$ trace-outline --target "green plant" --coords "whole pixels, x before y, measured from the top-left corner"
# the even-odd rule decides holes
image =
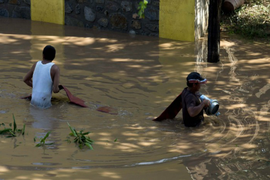
[[[9,124],[9,128],[6,128],[5,123],[1,123],[0,126],[2,126],[5,128],[2,130],[0,130],[0,134],[4,134],[8,136],[5,137],[16,137],[18,132],[19,134],[24,135],[25,133],[25,124],[24,124],[22,129],[17,129],[17,126],[16,121],[13,113],[13,129],[12,127],[12,123]]]
[[[144,12],[147,6],[148,2],[148,0],[143,0],[139,2],[138,9],[138,11],[139,9],[138,14],[140,18],[145,18]]]
[[[94,141],[87,136],[90,132],[83,132],[83,130],[79,131],[79,133],[74,129],[76,128],[71,127],[69,123],[67,122],[68,125],[71,131],[70,136],[75,137],[73,141],[75,143],[79,146],[80,150],[81,149],[85,146],[86,146],[90,149],[93,150],[93,149],[92,145]],[[70,142],[72,142],[68,139],[67,141]]]
[[[245,0],[245,3],[250,5],[253,4],[261,4],[265,2],[265,0]]]
[[[239,34],[247,38],[253,39],[256,38],[266,38],[270,39],[270,3],[262,3],[262,1],[254,1],[254,2],[242,5],[241,8],[236,9],[233,15],[227,16],[224,15],[222,19],[221,26],[228,30],[230,32],[235,34]]]
[[[46,139],[50,136],[48,135],[52,132],[48,131],[50,132],[47,132],[45,136],[42,138],[41,138],[39,143],[35,145],[37,146],[35,147],[38,147],[46,145],[51,145],[54,143],[46,143]],[[36,142],[36,136],[34,139],[34,142]]]

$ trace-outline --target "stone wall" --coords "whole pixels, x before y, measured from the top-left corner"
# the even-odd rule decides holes
[[[148,4],[145,13],[145,18],[141,20],[138,16],[138,3],[142,0],[65,0],[65,25],[78,26],[88,28],[105,29],[115,31],[152,36],[159,36],[159,0],[148,0]],[[0,16],[16,18],[20,18],[31,19],[30,4],[31,0],[0,0]],[[199,38],[205,34],[207,30],[208,20],[208,6],[209,0],[195,0],[195,15],[196,17],[194,21],[195,25],[195,40]]]
[[[30,6],[30,0],[0,0],[0,16],[6,17],[17,18],[31,19]]]
[[[138,34],[154,36],[158,36],[159,28],[158,24],[159,20],[159,0],[149,0],[144,19],[139,19],[137,12],[138,4],[141,0],[65,0],[65,25],[79,26],[88,28],[107,29],[116,31],[134,33]]]

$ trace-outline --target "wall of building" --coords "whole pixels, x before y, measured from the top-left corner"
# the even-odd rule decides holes
[[[194,9],[195,5],[194,1],[190,0],[160,0],[160,20],[159,18],[160,37],[178,40],[189,41],[194,41],[195,37],[194,36],[194,27],[195,11]]]
[[[46,22],[63,25],[65,24],[65,1],[63,0],[31,0],[31,19],[34,21]]]
[[[148,4],[145,13],[145,18],[141,19],[138,15],[138,3],[142,0],[65,0],[65,25],[78,26],[88,28],[104,29],[108,30],[151,36],[159,36],[160,28],[160,7],[160,2],[163,1],[163,5],[168,7],[166,11],[174,18],[179,19],[178,15],[182,14],[181,20],[186,18],[184,17],[189,15],[185,12],[179,12],[173,16],[173,10],[176,6],[181,7],[181,5],[186,3],[187,0],[174,0],[173,4],[171,0],[148,0]],[[208,9],[208,0],[195,0],[195,6],[193,2],[187,4],[194,6],[194,11],[191,9],[194,15],[189,21],[192,33],[194,33],[194,40],[200,37],[207,31]],[[31,0],[0,0],[0,16],[16,18],[20,18],[31,19]],[[166,28],[171,29],[178,28],[181,24],[177,24],[169,23]],[[186,10],[182,8],[180,11],[184,11]],[[173,38],[164,36],[164,38]],[[169,9],[171,5],[172,10]]]

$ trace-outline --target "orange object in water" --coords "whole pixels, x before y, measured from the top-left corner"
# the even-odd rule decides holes
[[[83,100],[79,99],[81,98],[76,97],[70,93],[70,92],[67,88],[62,85],[59,85],[60,90],[61,89],[65,89],[63,90],[67,93],[66,94],[68,97],[71,103],[73,103],[82,107],[89,107],[85,105]],[[29,96],[21,97],[21,99],[23,99],[31,100],[31,95],[27,95]]]
[[[89,107],[85,105],[83,100],[77,97],[76,97],[73,95],[71,93],[65,86],[61,85],[59,85],[59,88],[64,90],[70,101],[72,103],[82,107]],[[97,108],[97,112],[98,111],[111,114],[113,115],[117,115],[118,114],[117,109],[110,107],[106,106],[102,106],[102,107]],[[29,96],[21,97],[21,99],[23,99],[31,100],[31,95],[27,95]]]
[[[73,96],[67,88],[61,85],[59,86],[62,86],[66,93],[71,103],[73,103],[82,107],[89,107],[84,104],[84,101],[77,97]]]
[[[98,111],[111,114],[113,115],[117,115],[118,113],[116,109],[111,107],[106,106],[102,106],[102,107],[97,108],[97,112]]]

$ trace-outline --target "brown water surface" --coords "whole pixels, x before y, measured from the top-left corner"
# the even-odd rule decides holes
[[[13,138],[0,137],[0,179],[132,179],[257,179],[266,179],[270,178],[269,163],[269,132],[270,85],[269,44],[251,43],[224,36],[221,43],[221,62],[212,64],[197,61],[196,44],[149,37],[64,26],[18,19],[0,18],[0,99],[0,122],[8,125],[12,120],[13,113],[19,128],[26,124],[26,135]],[[55,62],[61,69],[61,83],[65,86],[76,96],[86,101],[87,108],[82,108],[69,103],[64,91],[53,95],[53,107],[46,110],[39,110],[29,106],[29,102],[19,98],[32,92],[21,80],[35,61],[42,59],[42,48],[48,44],[55,46],[57,51]],[[208,83],[202,87],[201,92],[211,98],[219,100],[221,116],[206,116],[204,125],[197,128],[186,128],[182,123],[181,113],[173,120],[166,120],[162,122],[153,122],[153,118],[161,113],[185,87],[185,77],[192,71],[198,71],[208,79]],[[91,131],[90,137],[94,140],[94,150],[80,149],[73,144],[65,141],[70,133],[67,123],[79,130]],[[35,147],[34,137],[41,138],[49,131],[51,131],[48,141],[55,144],[39,148]],[[102,106],[109,106],[117,110],[117,115],[99,112],[95,109]]]

